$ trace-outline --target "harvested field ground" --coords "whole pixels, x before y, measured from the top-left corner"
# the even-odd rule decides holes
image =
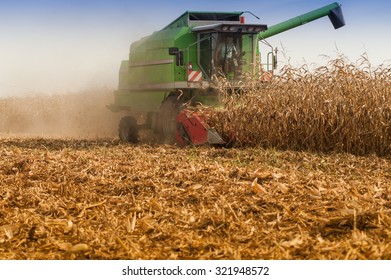
[[[0,259],[391,259],[391,159],[372,156],[362,157],[345,154],[324,154],[256,149],[178,148],[174,146],[127,145],[110,140],[79,140],[3,137],[0,142]]]

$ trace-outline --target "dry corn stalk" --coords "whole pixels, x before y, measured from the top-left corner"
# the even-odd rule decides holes
[[[364,55],[359,62],[354,64],[341,57],[330,61],[328,65],[311,70],[305,65],[296,69],[288,65],[269,83],[257,83],[250,81],[245,85],[243,94],[233,95],[226,89],[227,81],[219,81],[223,98],[223,109],[208,112],[210,122],[231,146],[254,146],[273,147],[285,149],[321,151],[341,151],[361,155],[374,153],[380,155],[391,155],[391,67],[383,66],[373,69]]]

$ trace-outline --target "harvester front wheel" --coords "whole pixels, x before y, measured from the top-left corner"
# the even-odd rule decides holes
[[[176,95],[169,95],[163,102],[160,108],[160,111],[158,117],[158,131],[160,135],[162,142],[168,144],[175,144],[176,128],[176,118],[179,112],[180,104]]]
[[[137,143],[138,141],[138,127],[137,122],[135,118],[131,116],[125,116],[120,120],[119,127],[119,136],[120,140],[132,143]]]

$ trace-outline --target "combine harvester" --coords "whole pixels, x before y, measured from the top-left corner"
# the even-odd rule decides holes
[[[166,27],[130,45],[129,60],[122,61],[119,74],[119,87],[114,93],[114,103],[107,107],[114,112],[125,111],[127,115],[122,118],[119,125],[119,136],[121,140],[136,143],[139,138],[138,133],[140,129],[149,129],[158,133],[165,143],[175,143],[182,145],[223,144],[223,140],[215,130],[209,127],[206,120],[196,113],[188,110],[185,105],[193,105],[200,104],[214,106],[218,104],[218,90],[215,83],[215,77],[224,77],[229,81],[231,90],[239,89],[239,82],[244,80],[244,73],[266,81],[276,67],[276,52],[272,49],[266,56],[266,63],[261,64],[261,55],[259,51],[259,42],[280,33],[326,16],[330,19],[335,29],[345,25],[340,3],[334,3],[269,27],[263,24],[245,24],[244,12],[186,12]],[[141,117],[144,122],[139,125],[136,118]]]

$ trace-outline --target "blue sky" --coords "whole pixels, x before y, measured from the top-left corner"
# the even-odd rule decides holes
[[[117,83],[119,62],[127,57],[130,43],[163,27],[187,10],[210,11],[251,11],[262,19],[258,20],[247,14],[247,22],[260,23],[272,25],[331,3],[334,1],[288,0],[275,1],[265,0],[252,1],[222,0],[173,1],[87,0],[70,0],[66,1],[46,0],[0,0],[0,96],[6,96],[30,93],[59,93],[79,91],[84,89],[105,87],[114,88]],[[336,57],[339,51],[354,62],[366,51],[370,60],[375,65],[390,61],[391,38],[390,34],[391,24],[391,1],[340,0],[347,25],[339,30],[334,30],[327,17],[273,37],[267,41],[286,53],[279,56],[281,67],[285,62],[285,57],[294,65],[315,63],[319,65],[326,63],[321,55]]]

